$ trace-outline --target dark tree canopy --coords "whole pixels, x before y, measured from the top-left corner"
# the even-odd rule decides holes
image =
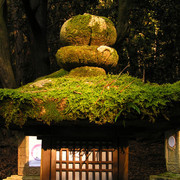
[[[62,25],[65,21],[75,15],[86,13],[108,17],[114,22],[118,33],[118,38],[115,47],[120,57],[117,69],[112,69],[112,73],[120,73],[128,63],[130,67],[126,69],[131,75],[139,77],[149,81],[161,83],[172,82],[179,80],[179,64],[180,60],[179,49],[179,27],[178,18],[180,15],[180,9],[176,0],[161,0],[157,1],[153,0],[147,0],[143,1],[131,0],[97,1],[99,0],[89,1],[91,0],[85,1],[80,0],[76,1],[69,0],[65,1],[61,0],[38,0],[19,0],[15,1],[11,0],[7,0],[7,26],[9,34],[11,62],[18,86],[25,84],[39,77],[59,69],[56,62],[55,55],[57,51],[62,45],[59,39],[59,32]],[[3,84],[3,79],[1,74],[1,84]]]
[[[50,73],[50,68],[48,55],[47,38],[46,27],[47,29],[47,0],[39,0],[41,1],[33,0],[23,0],[23,2],[28,19],[30,23],[30,25],[32,32],[32,40],[31,51],[32,59],[31,57],[32,62],[34,65],[34,71],[35,73],[34,78],[36,78],[47,74]]]
[[[12,68],[10,60],[10,58],[9,43],[7,30],[5,21],[4,20],[4,11],[3,6],[5,1],[4,0],[0,0],[0,78],[2,86],[6,88],[15,88],[16,86],[16,84]]]

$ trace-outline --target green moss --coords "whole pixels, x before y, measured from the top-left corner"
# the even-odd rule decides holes
[[[41,104],[44,105],[40,107],[43,107],[40,112],[41,114],[40,118],[46,123],[49,124],[54,120],[55,121],[62,121],[63,119],[63,117],[58,110],[58,103],[59,101],[55,99],[54,98],[52,102],[52,99],[50,99],[45,101]]]
[[[83,67],[79,67],[71,70],[69,74],[69,76],[74,76],[74,77],[78,76],[81,77],[85,77],[90,76],[88,77],[95,76],[105,76],[106,74],[105,70],[101,68],[96,67],[84,66]]]
[[[34,102],[32,98],[31,94],[23,94],[18,91],[19,90],[4,89],[0,89],[0,114],[5,120],[5,122],[7,126],[12,122],[17,125],[21,126],[26,122],[28,117],[34,118],[36,115],[34,109]]]
[[[99,45],[104,45],[109,44],[107,45],[112,46],[116,41],[117,37],[117,33],[115,27],[113,23],[110,19],[106,18],[107,17],[100,16],[101,18],[105,20],[107,27],[105,30],[101,31],[100,31],[98,26],[96,26],[92,27],[93,31],[91,32],[97,32],[92,35],[92,37],[93,35],[95,39],[96,39],[98,40],[94,40],[94,46],[96,43],[95,41],[99,41],[99,39],[102,39],[100,40],[105,42],[103,42]]]
[[[167,172],[157,175],[152,175],[150,176],[150,180],[152,179],[155,180],[153,179],[166,180],[180,180],[180,174],[177,174],[169,172]]]
[[[114,26],[113,22],[109,19],[105,17],[101,16],[106,22],[109,26]]]
[[[78,45],[89,44],[89,42],[91,34],[91,29],[92,28],[88,27],[89,20],[90,22],[91,16],[88,14],[84,15],[78,15],[73,17],[68,21],[64,24],[65,27],[65,31],[60,32],[60,38],[61,42],[65,44],[66,45]]]
[[[98,22],[98,21],[91,27],[92,29],[92,36],[91,45],[106,45],[111,46],[115,43],[117,38],[117,34],[116,30],[112,21],[105,17],[100,16],[100,18],[102,18],[105,22],[105,26],[103,26],[103,29],[101,29],[102,23],[100,27],[100,24]]]
[[[85,14],[83,15],[79,15],[72,17],[72,18],[69,22],[69,27],[70,25],[72,30],[73,28],[76,29],[82,29],[80,28],[86,29],[88,24],[89,24],[90,18],[91,20],[91,15],[89,14]]]
[[[33,82],[17,89],[0,89],[0,115],[6,122],[7,126],[12,123],[22,126],[29,118],[38,120],[48,124],[52,122],[60,123],[61,121],[68,120],[72,120],[85,119],[99,124],[124,122],[125,121],[128,126],[128,121],[133,119],[134,125],[141,124],[143,118],[146,123],[158,120],[158,117],[165,116],[163,117],[168,117],[172,115],[172,112],[168,109],[175,107],[175,103],[179,102],[180,98],[180,81],[173,84],[167,84],[161,85],[148,83],[144,85],[141,80],[124,74],[119,77],[115,75],[110,75],[94,77],[81,77],[75,78],[68,75],[56,78],[54,77],[50,79],[51,83],[46,83],[41,87],[32,86]]]
[[[180,180],[180,174],[170,173],[172,172],[167,172],[160,175],[163,176],[171,178],[179,178]]]

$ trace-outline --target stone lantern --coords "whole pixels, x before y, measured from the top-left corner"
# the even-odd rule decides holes
[[[166,163],[167,171],[169,172],[176,173],[180,174],[180,131],[177,130],[174,130],[166,132],[165,139],[165,153]]]
[[[22,133],[19,133],[18,152],[18,176],[12,176],[11,179],[18,180],[18,179],[35,180],[39,180],[40,178],[40,172],[41,154],[41,140],[37,140],[37,137],[35,136],[26,136]]]
[[[167,131],[165,134],[165,154],[166,164],[167,172],[164,173],[159,175],[152,175],[150,176],[150,180],[179,180],[180,178],[180,130],[170,130],[172,131]]]

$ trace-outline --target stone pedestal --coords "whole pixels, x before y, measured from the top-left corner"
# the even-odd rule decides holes
[[[165,138],[165,149],[166,167],[168,172],[162,173],[164,174],[156,175],[152,175],[150,176],[150,180],[180,180],[180,131],[178,130],[172,130],[167,132],[166,131]]]
[[[167,170],[168,172],[180,174],[180,131],[177,130],[174,130],[166,132],[165,137],[165,152],[166,164]]]
[[[19,136],[18,149],[18,175],[23,176],[40,176],[40,167],[30,167],[29,164],[29,136],[24,136],[24,135],[22,132]]]

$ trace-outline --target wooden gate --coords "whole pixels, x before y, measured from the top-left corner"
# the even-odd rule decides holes
[[[117,149],[111,148],[106,149],[100,148],[82,149],[60,148],[62,149],[50,150],[42,150],[41,171],[41,180],[128,180],[128,148],[120,149],[122,148],[115,148]]]
[[[105,149],[101,150],[97,149],[85,150],[87,149],[77,150],[79,149],[73,150],[66,149],[62,149],[58,151],[56,151],[56,180],[96,180],[94,179],[101,180],[113,180],[113,168],[115,165],[115,159],[113,162],[113,158],[116,153],[116,150],[112,149]]]

